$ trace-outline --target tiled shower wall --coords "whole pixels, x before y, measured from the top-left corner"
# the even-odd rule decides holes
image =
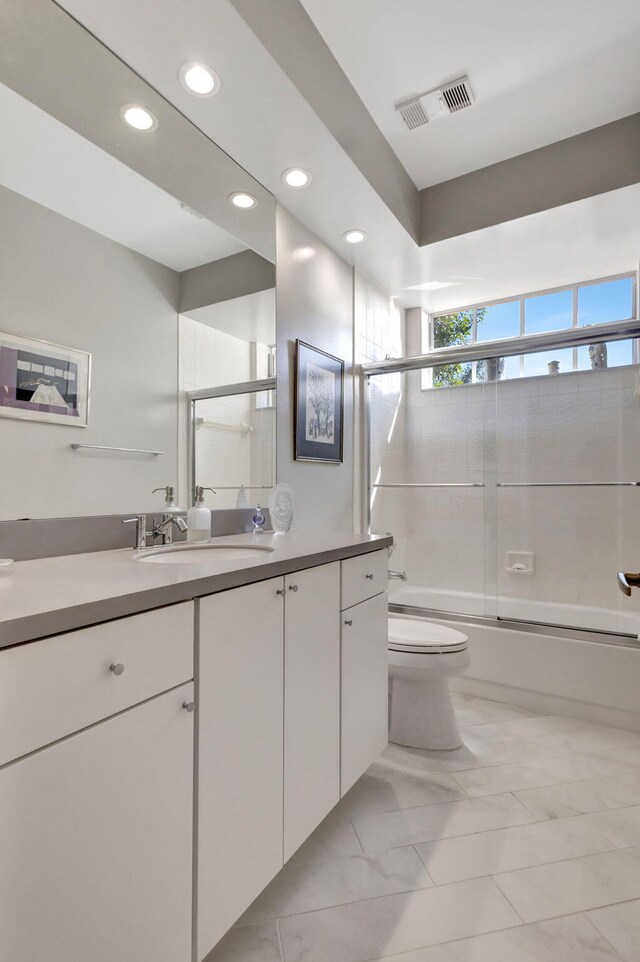
[[[374,471],[381,465],[381,480],[454,483],[485,482],[485,488],[400,489],[378,494],[373,511],[373,530],[396,526],[411,584],[442,593],[437,606],[477,613],[502,614],[545,620],[532,603],[590,606],[639,613],[640,600],[625,598],[616,587],[616,571],[640,568],[640,487],[555,487],[499,488],[495,482],[579,482],[640,480],[640,405],[638,368],[624,368],[421,391],[419,372],[407,375],[394,388],[375,387],[372,407]],[[506,551],[532,552],[533,573],[517,574],[506,571]],[[395,435],[398,447],[406,446],[404,456],[385,436],[401,391],[407,392]],[[524,605],[516,606],[511,599],[524,599]]]

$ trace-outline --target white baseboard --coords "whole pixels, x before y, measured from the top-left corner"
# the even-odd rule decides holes
[[[610,707],[571,699],[556,695],[509,686],[471,677],[464,675],[451,678],[449,687],[452,691],[484,698],[491,700],[515,705],[524,709],[545,714],[556,714],[591,721],[600,724],[640,732],[640,712],[631,712]]]

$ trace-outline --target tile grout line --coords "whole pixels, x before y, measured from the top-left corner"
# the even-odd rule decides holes
[[[278,944],[281,958],[281,962],[285,962],[284,949],[283,947],[282,936],[280,928],[280,922],[279,918],[276,918],[276,931],[278,939]]]

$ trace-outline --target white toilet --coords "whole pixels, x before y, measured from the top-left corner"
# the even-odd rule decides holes
[[[462,743],[448,684],[449,677],[463,672],[469,667],[468,637],[460,631],[422,619],[390,616],[389,624],[390,741],[402,745],[429,750],[451,750],[461,747]]]

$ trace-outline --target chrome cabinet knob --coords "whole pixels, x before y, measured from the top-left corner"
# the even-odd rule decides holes
[[[289,585],[288,587],[289,591],[297,592],[298,590],[298,585],[296,584],[292,585]]]
[[[366,573],[365,576],[366,580],[372,581],[374,576],[373,575],[372,573]]]
[[[276,589],[276,592],[275,592],[277,596],[282,597],[286,594],[285,593],[284,589]]]
[[[347,626],[352,626],[353,623],[352,620],[345,620],[344,623]]]
[[[124,664],[120,663],[113,663],[109,666],[109,670],[116,676],[120,676],[124,673],[125,669]]]
[[[194,702],[192,701],[184,701],[181,707],[189,713],[193,713],[194,711]]]

